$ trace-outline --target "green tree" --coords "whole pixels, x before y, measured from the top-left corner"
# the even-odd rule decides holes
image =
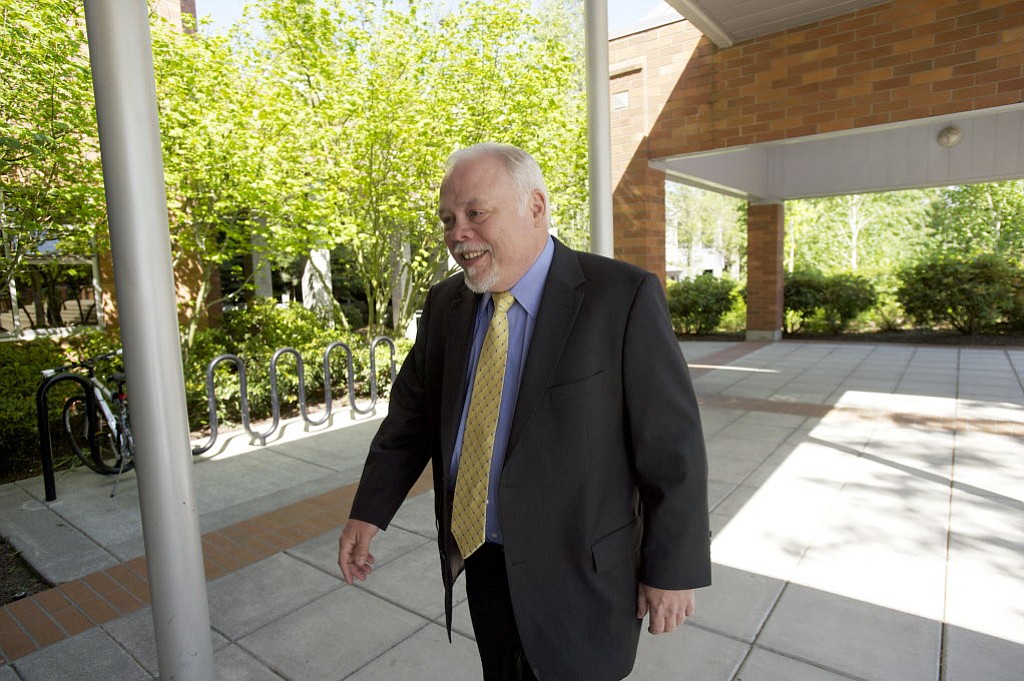
[[[790,272],[802,268],[817,269],[825,273],[846,272],[875,275],[894,270],[903,262],[917,255],[924,240],[924,227],[933,192],[920,190],[840,196],[786,202],[785,269]]]
[[[254,249],[254,235],[266,236],[269,215],[274,215],[277,199],[288,191],[290,167],[280,164],[275,146],[288,130],[283,111],[268,105],[258,77],[245,72],[227,37],[182,32],[160,18],[154,18],[151,28],[173,254],[180,295],[187,286],[189,299],[184,304],[187,322],[182,341],[187,366],[195,334],[208,309],[222,299],[215,296],[214,277],[221,265]]]
[[[950,256],[970,256],[988,253],[997,253],[1019,263],[1024,263],[1024,179],[1005,182],[957,186],[943,189],[934,204],[929,227],[931,251],[938,254]]]
[[[355,269],[365,288],[371,330],[385,325],[390,305],[393,326],[402,327],[422,301],[428,286],[448,269],[436,217],[436,198],[443,160],[456,148],[484,140],[509,142],[534,151],[551,184],[556,224],[579,225],[587,202],[579,170],[585,166],[585,122],[578,100],[579,65],[574,61],[569,47],[541,34],[541,25],[526,3],[467,3],[436,21],[424,20],[425,11],[414,1],[400,5],[389,0],[333,1],[314,4],[297,0],[275,0],[260,7],[261,24],[250,35],[260,35],[265,68],[279,89],[274,101],[286,102],[299,124],[289,142],[302,162],[294,174],[307,178],[310,188],[293,199],[289,215],[303,228],[291,230],[281,249],[296,252],[344,243],[355,256]]]
[[[85,54],[84,16],[81,3],[70,0],[6,0],[0,8],[0,122],[0,213],[2,289],[5,293],[27,256],[35,255],[44,243],[56,241],[61,252],[87,253],[98,226],[105,220],[91,74]]]

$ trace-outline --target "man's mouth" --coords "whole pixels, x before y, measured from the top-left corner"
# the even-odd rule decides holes
[[[470,266],[474,264],[491,250],[485,246],[485,247],[465,245],[457,246],[454,250],[455,254],[459,256],[465,266]]]

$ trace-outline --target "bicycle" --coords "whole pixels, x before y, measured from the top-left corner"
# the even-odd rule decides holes
[[[96,422],[92,430],[95,434],[95,447],[91,446],[89,438],[90,428],[87,402],[84,395],[73,395],[64,402],[62,413],[62,420],[65,437],[75,456],[90,469],[98,473],[118,476],[134,467],[134,441],[132,435],[125,386],[126,380],[124,372],[113,372],[107,380],[115,385],[113,391],[96,377],[96,367],[100,363],[121,355],[121,350],[117,350],[54,369],[42,371],[44,378],[60,373],[68,373],[78,369],[84,369],[94,392],[96,405]],[[116,492],[116,479],[111,496]]]

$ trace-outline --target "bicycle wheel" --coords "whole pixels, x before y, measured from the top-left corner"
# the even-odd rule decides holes
[[[131,469],[134,465],[132,460],[125,461],[122,469],[122,454],[117,444],[115,435],[102,411],[97,409],[98,422],[96,436],[96,451],[90,451],[88,440],[88,430],[87,407],[83,396],[73,396],[65,402],[62,415],[65,435],[74,454],[87,466],[94,471],[103,474],[114,474]]]

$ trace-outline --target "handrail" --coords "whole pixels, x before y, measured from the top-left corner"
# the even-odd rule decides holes
[[[245,372],[245,361],[236,355],[226,353],[217,357],[208,365],[206,385],[210,424],[210,435],[207,442],[192,449],[192,455],[201,455],[212,448],[218,437],[217,400],[214,387],[214,373],[219,363],[228,362],[234,363],[239,375],[240,409],[243,428],[253,441],[257,441],[261,447],[266,445],[266,439],[276,431],[280,422],[280,404],[277,380],[278,361],[285,353],[295,357],[298,386],[299,410],[304,421],[311,426],[317,426],[329,421],[332,411],[330,355],[337,348],[343,349],[346,355],[347,389],[350,409],[355,414],[365,415],[374,411],[378,397],[376,366],[376,350],[379,345],[386,344],[390,347],[390,376],[393,383],[396,376],[396,345],[392,339],[380,335],[371,342],[369,363],[370,373],[370,405],[361,409],[356,403],[353,354],[351,348],[342,341],[331,342],[323,353],[324,402],[325,414],[316,420],[309,416],[306,393],[304,365],[301,355],[295,348],[287,347],[278,349],[271,358],[269,372],[271,395],[272,422],[264,432],[253,432],[249,412],[248,389]]]

